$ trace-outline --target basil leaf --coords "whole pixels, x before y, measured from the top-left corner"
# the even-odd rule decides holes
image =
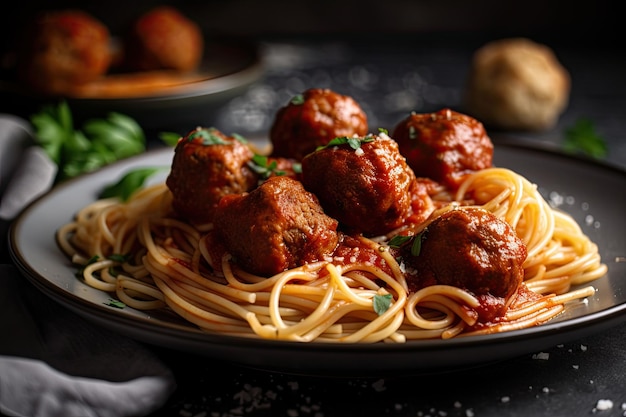
[[[107,186],[100,194],[100,198],[104,198],[119,197],[122,201],[126,201],[134,192],[142,187],[146,179],[162,168],[141,168],[132,171],[123,176],[117,183]]]

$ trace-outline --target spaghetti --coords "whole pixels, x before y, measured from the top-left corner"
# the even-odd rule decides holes
[[[60,247],[76,264],[84,266],[83,277],[87,285],[111,293],[130,307],[143,310],[168,308],[203,330],[231,335],[303,342],[403,342],[416,339],[447,338],[506,331],[535,326],[557,316],[568,303],[593,295],[595,290],[589,283],[605,274],[608,268],[602,263],[597,247],[570,216],[551,208],[531,182],[509,169],[493,167],[469,174],[453,195],[444,190],[432,197],[439,209],[425,222],[408,226],[411,233],[420,233],[440,212],[472,206],[487,210],[510,225],[527,247],[528,255],[524,264],[524,280],[503,317],[493,323],[478,323],[479,300],[467,290],[447,285],[432,285],[410,293],[405,279],[402,263],[393,257],[387,244],[390,237],[369,238],[359,237],[359,243],[377,253],[388,267],[384,270],[369,262],[332,258],[291,269],[268,278],[248,273],[237,266],[228,254],[216,260],[204,236],[208,232],[177,219],[172,208],[172,196],[165,184],[154,185],[136,192],[126,203],[111,199],[97,201],[79,211],[74,220],[59,229],[56,236]],[[211,266],[219,262],[222,273],[217,275]]]

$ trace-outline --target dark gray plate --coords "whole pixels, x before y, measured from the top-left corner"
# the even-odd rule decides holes
[[[118,163],[60,186],[27,208],[14,223],[10,233],[9,243],[12,257],[23,274],[41,291],[73,311],[101,325],[140,341],[229,361],[251,367],[293,373],[333,376],[385,375],[442,372],[480,365],[538,351],[606,330],[624,320],[626,307],[626,171],[544,150],[501,144],[496,144],[495,165],[513,169],[534,182],[548,200],[563,201],[561,208],[573,215],[591,239],[597,243],[609,270],[606,276],[594,282],[598,292],[587,304],[581,303],[548,323],[533,328],[496,334],[445,340],[414,341],[403,344],[351,344],[347,345],[312,343],[306,344],[236,338],[201,332],[177,318],[136,311],[130,308],[118,309],[107,306],[108,296],[83,284],[74,277],[75,269],[56,246],[54,235],[57,228],[68,221],[77,210],[94,200],[99,189],[115,180],[132,166],[169,166],[173,153],[171,149],[155,151],[136,158]]]

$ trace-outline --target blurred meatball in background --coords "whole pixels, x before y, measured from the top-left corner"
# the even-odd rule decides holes
[[[175,8],[168,6],[158,6],[143,14],[134,22],[123,42],[123,65],[127,70],[136,71],[163,70],[192,71],[199,67],[204,51],[204,42],[202,30],[196,23]]]
[[[40,93],[51,95],[62,95],[77,85],[83,84],[96,80],[107,72],[112,60],[111,40],[108,28],[94,16],[79,10],[48,11],[39,15],[26,27],[17,52],[17,72],[19,80],[29,88]]]

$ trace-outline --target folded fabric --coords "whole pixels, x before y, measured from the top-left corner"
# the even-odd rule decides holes
[[[51,160],[40,146],[35,145],[30,126],[27,122],[22,119],[6,115],[0,115],[0,196],[0,220],[12,220],[25,206],[50,189],[53,184],[57,170],[56,164]]]
[[[65,417],[116,416],[141,416],[148,415],[162,407],[176,387],[174,376],[167,366],[142,344],[94,325],[71,312],[39,292],[21,277],[13,265],[0,265],[0,334],[4,335],[0,344],[0,412],[10,416],[61,416]]]
[[[2,195],[14,171],[19,164],[23,150],[30,146],[35,144],[34,138],[30,124],[25,120],[16,116],[7,114],[0,114],[0,196]]]
[[[34,142],[29,123],[13,116],[0,115],[0,249],[1,260],[0,269],[0,386],[0,413],[10,416],[47,417],[85,417],[144,416],[156,411],[165,403],[177,385],[172,372],[144,345],[95,325],[70,311],[46,296],[29,283],[9,261],[6,245],[8,225],[26,206],[51,188],[56,174],[56,166]]]

